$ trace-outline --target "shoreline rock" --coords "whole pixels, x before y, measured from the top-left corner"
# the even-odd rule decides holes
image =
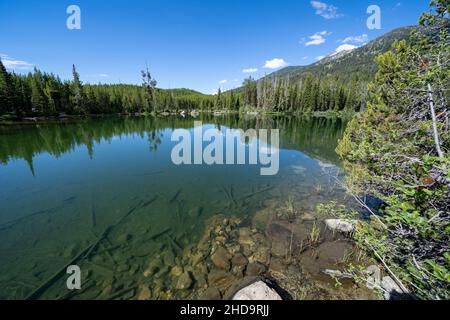
[[[262,281],[258,281],[238,291],[231,300],[272,300],[270,301],[278,300],[282,300],[279,294],[268,286]]]
[[[355,228],[355,223],[354,221],[350,222],[340,219],[326,219],[325,222],[326,226],[330,229],[334,231],[338,231],[344,233],[349,233],[354,231],[356,227]]]

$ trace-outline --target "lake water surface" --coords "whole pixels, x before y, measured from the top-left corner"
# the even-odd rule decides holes
[[[294,197],[298,211],[313,212],[316,204],[341,197],[343,192],[333,192],[329,178],[323,173],[325,168],[333,168],[339,164],[335,149],[345,126],[340,119],[281,117],[249,117],[225,116],[218,118],[202,118],[205,128],[280,129],[280,170],[276,176],[260,176],[260,166],[244,165],[207,165],[176,166],[171,161],[171,151],[176,143],[170,141],[173,129],[182,128],[193,130],[194,118],[169,117],[163,118],[117,117],[39,124],[0,126],[0,299],[134,298],[121,295],[121,290],[138,285],[146,266],[153,257],[170,250],[176,263],[180,251],[199,240],[204,231],[206,220],[218,214],[240,217],[244,224],[270,200],[280,206],[290,197]],[[73,260],[83,271],[83,291],[67,293],[65,268]],[[112,294],[105,296],[104,291],[107,286],[113,287]],[[162,281],[169,290],[170,283]]]

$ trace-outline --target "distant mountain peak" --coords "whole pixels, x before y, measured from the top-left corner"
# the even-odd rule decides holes
[[[330,61],[336,59],[340,58],[360,47],[354,45],[348,44],[342,44],[334,51],[328,55],[319,60],[318,63],[325,63]]]
[[[398,40],[408,40],[412,30],[416,27],[410,26],[395,29],[359,47],[349,44],[342,44],[333,52],[310,65],[302,66],[290,66],[279,70],[265,77],[279,76],[280,77],[289,77],[291,81],[296,81],[308,75],[312,75],[317,77],[334,75],[338,77],[342,80],[354,77],[368,81],[372,79],[378,69],[375,59],[377,56],[391,49],[392,44]],[[264,80],[262,77],[259,81]]]

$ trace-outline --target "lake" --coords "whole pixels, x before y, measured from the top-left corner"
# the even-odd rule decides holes
[[[176,273],[174,265],[183,263],[183,252],[201,240],[209,221],[219,216],[239,218],[239,226],[251,225],[255,214],[268,207],[274,212],[284,207],[287,201],[294,202],[297,212],[313,214],[317,204],[335,199],[339,201],[343,200],[343,191],[336,188],[325,171],[339,168],[339,160],[335,152],[338,140],[343,134],[345,123],[338,119],[316,118],[300,118],[293,116],[265,117],[224,115],[220,117],[201,115],[198,120],[202,120],[205,128],[280,129],[280,170],[275,176],[260,176],[260,166],[248,165],[173,165],[170,152],[176,143],[171,141],[172,131],[180,128],[192,130],[195,119],[176,117],[112,117],[18,125],[0,126],[0,299],[135,299],[142,281],[156,281],[159,289],[150,296],[155,299],[186,298],[188,293],[178,295],[177,282],[170,279]],[[79,265],[82,271],[82,291],[67,291],[66,284],[66,267],[71,263]],[[161,266],[143,276],[152,260],[160,260]],[[192,293],[197,287],[194,271],[194,283],[188,282]],[[212,272],[208,266],[205,272]]]

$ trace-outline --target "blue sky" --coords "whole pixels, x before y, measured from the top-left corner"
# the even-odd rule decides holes
[[[71,78],[71,65],[75,63],[84,82],[95,83],[140,83],[140,70],[148,64],[153,75],[158,81],[158,86],[164,88],[188,87],[206,93],[213,93],[219,86],[225,89],[236,87],[248,76],[259,77],[285,65],[305,65],[315,62],[318,57],[328,55],[343,45],[359,46],[394,28],[417,23],[419,15],[428,8],[428,0],[272,0],[113,0],[69,0],[47,1],[23,0],[0,0],[0,56],[9,69],[18,72],[27,72],[34,67],[60,75],[64,79]],[[366,25],[368,5],[377,4],[381,9],[382,30],[369,30]],[[65,11],[69,5],[78,5],[81,10],[81,30],[70,30],[65,26],[68,15]]]

